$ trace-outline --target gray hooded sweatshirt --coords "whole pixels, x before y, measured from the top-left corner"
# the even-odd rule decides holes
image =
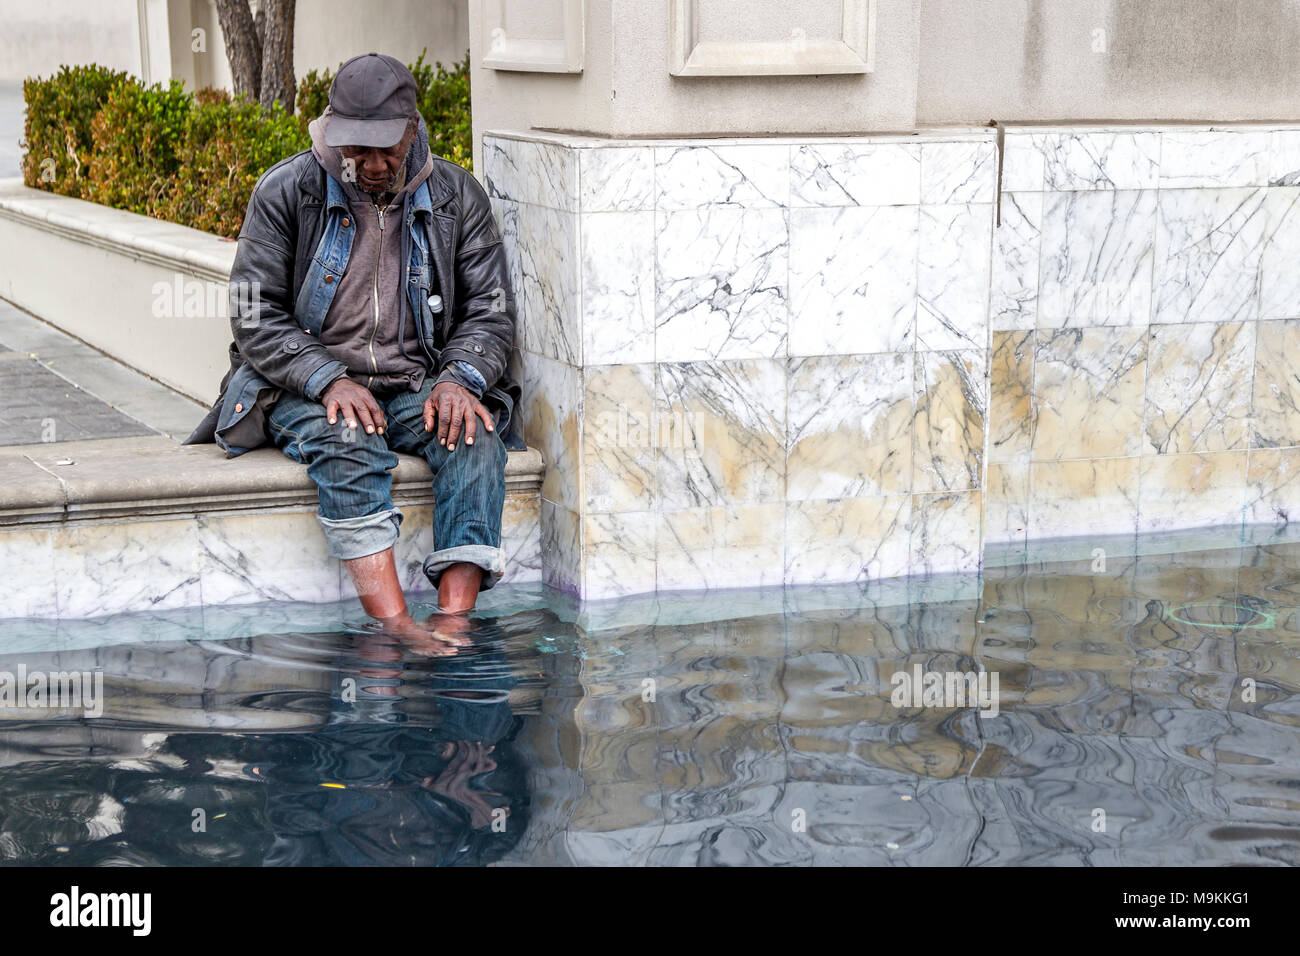
[[[422,118],[397,182],[397,192],[379,197],[380,203],[345,176],[341,150],[323,143],[330,113],[329,109],[308,125],[314,155],[327,172],[340,183],[348,200],[356,230],[349,260],[322,325],[319,340],[346,367],[348,377],[378,393],[395,394],[404,391],[418,391],[430,370],[409,305],[403,301],[401,250],[406,201],[433,172],[433,158],[428,148],[427,131]]]

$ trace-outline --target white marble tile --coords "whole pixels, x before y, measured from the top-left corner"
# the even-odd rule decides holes
[[[790,321],[789,350],[792,355],[857,354],[908,350],[913,346],[916,305],[918,243],[918,208],[914,206],[881,207],[795,208],[790,209]]]
[[[580,365],[582,336],[579,291],[580,258],[578,215],[536,205],[520,205],[517,214],[520,284],[516,291],[521,303],[518,338],[524,350],[555,359],[570,365]]]
[[[4,586],[0,593],[0,618],[55,618],[59,617],[55,571],[54,546],[54,531],[48,528],[31,527],[27,528],[20,525],[0,528],[0,568],[3,572]],[[6,629],[0,625],[0,633]],[[4,639],[0,635],[0,647]]]
[[[981,517],[981,493],[976,491],[947,494],[913,494],[910,512],[910,550],[909,575],[919,575],[972,572],[978,570],[981,557],[980,535]]]
[[[542,581],[549,586],[576,594],[582,586],[582,548],[579,517],[571,510],[543,498],[540,504],[540,545],[543,556]]]
[[[571,212],[577,211],[579,174],[578,150],[553,144],[486,136],[483,144],[484,184],[489,196]]]
[[[833,499],[906,493],[911,492],[912,446],[913,358],[907,354],[877,354],[854,356],[818,356],[791,360],[788,378],[786,500]]]
[[[1155,251],[1153,323],[1169,323],[1253,321],[1258,315],[1258,280],[1265,230],[1264,189],[1232,189],[1161,190],[1159,197]]]
[[[908,573],[910,540],[909,524],[911,499],[907,494],[895,496],[789,501],[786,506],[785,584],[790,585],[828,584],[855,581],[863,584],[885,578],[904,576]]]
[[[784,532],[784,503],[776,502],[770,504],[695,508],[660,515],[656,536],[658,589],[663,590],[690,590],[735,587],[757,587],[781,585],[783,576]]]
[[[508,496],[503,509],[502,530],[502,547],[506,554],[506,569],[501,583],[528,583],[541,581],[543,564],[540,536],[540,497]]]
[[[1293,186],[1300,185],[1300,128],[1274,130],[1271,134],[1269,151],[1265,167],[1266,184],[1276,186]]]
[[[1047,194],[1044,199],[1038,325],[1042,327],[1100,325],[1146,326],[1150,316],[1157,192],[1149,191],[1100,191]]]
[[[921,144],[921,179],[920,202],[924,204],[959,204],[992,202],[995,196],[997,168],[996,143],[991,138],[983,141],[967,141]]]
[[[988,204],[921,206],[919,224],[919,256],[916,327],[916,349],[921,350],[948,350],[962,348],[987,348],[989,277],[992,217],[992,206]]]
[[[127,610],[155,610],[200,605],[202,563],[196,522],[191,518],[160,521],[72,522],[57,529],[54,539],[54,559],[60,617],[92,617]]]
[[[591,600],[616,597],[653,591],[656,586],[656,535],[660,515],[653,512],[629,512],[625,513],[595,513],[584,517],[585,580],[584,599]]]
[[[741,146],[655,146],[655,208],[660,211],[693,209],[706,205],[732,206],[749,209],[787,206],[790,198],[790,146],[757,144]]]
[[[785,354],[788,328],[788,235],[785,209],[710,206],[686,211],[664,213],[657,218],[656,257],[656,360],[661,362],[770,357]]]
[[[436,590],[423,572],[423,561],[435,548],[433,529],[434,505],[406,505],[398,506],[403,515],[399,538],[394,547],[394,558],[399,580],[404,592],[408,594],[436,595]],[[350,597],[355,594],[350,575],[344,566],[341,578],[343,593]]]
[[[655,195],[655,147],[599,147],[577,150],[580,179],[579,208],[584,213],[608,211],[645,211],[654,209]]]
[[[658,441],[657,498],[659,511],[673,511],[702,506],[754,504],[782,500],[785,490],[785,361],[781,358],[692,363],[664,363],[657,366]]]
[[[1274,187],[1265,190],[1264,208],[1265,218],[1265,233],[1260,261],[1259,316],[1261,320],[1300,317],[1300,270],[1294,266],[1300,254],[1300,189],[1288,187]]]
[[[920,145],[895,143],[863,144],[810,144],[794,147],[791,153],[790,205],[795,206],[835,206],[914,205],[920,202]]]
[[[1144,190],[1157,187],[1160,152],[1160,133],[1152,131],[1119,132],[1105,131],[1067,131],[1033,134],[1034,141],[1044,155],[1044,188],[1049,191],[1064,190]]]
[[[516,304],[518,322],[514,345],[522,347],[522,329],[518,327],[525,321],[522,275],[520,256],[518,217],[519,204],[511,200],[491,198],[489,200],[501,234],[506,256],[508,272]]]
[[[1036,326],[1038,303],[1043,195],[1037,192],[1002,193],[1001,223],[993,228],[989,322],[994,331],[1029,330]]]
[[[243,604],[274,600],[288,601],[329,602],[340,600],[339,560],[330,557],[324,532],[314,510],[263,512],[252,514],[206,514],[197,517],[202,599],[205,605]],[[408,533],[404,515],[403,535]]]
[[[1006,130],[1003,143],[1002,176],[1000,187],[1003,192],[1031,192],[1044,190],[1044,153],[1033,133]]]
[[[1263,186],[1267,184],[1270,146],[1273,140],[1273,133],[1266,130],[1230,129],[1226,130],[1170,130],[1161,132],[1161,146],[1159,183],[1161,188],[1217,188]]]
[[[582,215],[582,311],[583,361],[587,366],[653,362],[655,349],[654,242],[654,212],[610,212]]]

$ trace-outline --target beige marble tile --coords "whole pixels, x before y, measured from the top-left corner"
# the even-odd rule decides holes
[[[940,490],[955,491],[978,488],[981,480],[984,449],[988,383],[987,378],[988,359],[986,353],[973,350],[915,353],[912,491],[917,493]]]
[[[583,518],[583,540],[586,581],[584,598],[599,599],[654,591],[656,586],[656,538],[658,514],[648,511],[643,512],[590,514]]]
[[[1146,354],[1146,330],[1120,327],[1090,327],[1038,331],[1035,345],[1033,460],[1049,460],[1076,458],[1130,457],[1139,454],[1142,438],[1142,401]]]
[[[781,584],[783,575],[784,503],[758,505],[696,508],[660,514],[656,540],[658,587],[663,590],[764,586]]]
[[[667,512],[688,508],[780,502],[785,494],[785,359],[746,359],[725,361],[661,364],[657,367],[657,481],[659,510]]]
[[[983,525],[985,541],[989,543],[1012,543],[1023,544],[1029,532],[1029,483],[1030,465],[1026,462],[989,462],[984,499],[984,512]]]
[[[1255,359],[1250,443],[1253,448],[1300,446],[1300,373],[1295,358],[1300,354],[1300,319],[1278,321],[1262,321],[1257,324],[1257,343]]]
[[[658,433],[654,392],[654,366],[649,364],[590,367],[585,374],[584,424],[582,430],[583,462],[583,484],[585,507],[590,512],[650,511],[655,506],[655,482]]]
[[[977,490],[957,493],[917,494],[912,496],[911,513],[909,574],[918,575],[976,571],[979,567],[981,555],[980,539],[982,507],[982,493]]]
[[[1246,476],[1247,454],[1244,450],[1202,454],[1150,455],[1142,457],[1139,502],[1139,533],[1198,527],[1210,525],[1240,523],[1246,498]]]
[[[910,355],[821,356],[791,360],[788,384],[788,456],[786,464],[786,496],[789,501],[881,495],[910,492],[912,465],[912,386],[913,362]]]
[[[863,583],[877,579],[907,575],[909,565],[909,524],[911,498],[907,495],[791,501],[786,506],[785,584],[812,584],[857,581]]]
[[[1104,459],[1032,462],[1029,467],[1029,536],[1034,539],[1135,533],[1138,513],[1140,461],[1137,457]]]
[[[1253,449],[1249,453],[1246,496],[1245,522],[1249,524],[1262,524],[1283,525],[1300,518],[1300,448]]]
[[[1151,326],[1148,335],[1144,413],[1146,441],[1144,450],[1162,453],[1222,451],[1245,447],[1247,422],[1251,402],[1249,384],[1255,347],[1256,324],[1243,322]]]
[[[522,433],[527,444],[541,451],[546,464],[541,495],[574,511],[580,502],[580,424],[583,394],[580,371],[551,359],[525,352],[517,353],[523,378]]]
[[[992,349],[989,383],[989,432],[988,445],[990,462],[1027,461],[1031,450],[1033,417],[1033,373],[1035,340],[1033,331],[994,331],[992,335]]]

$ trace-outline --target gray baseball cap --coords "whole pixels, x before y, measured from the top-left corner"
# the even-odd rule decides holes
[[[372,52],[351,58],[341,66],[332,83],[329,100],[331,115],[325,131],[325,144],[330,147],[351,146],[390,148],[401,140],[409,120],[417,112],[417,85],[408,68],[393,57]]]

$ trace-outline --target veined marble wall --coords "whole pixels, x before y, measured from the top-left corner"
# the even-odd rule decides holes
[[[853,138],[614,141],[546,133],[488,133],[484,140],[484,177],[510,251],[522,312],[517,358],[525,385],[525,438],[548,458],[541,513],[544,581],[594,599],[651,590],[850,581],[977,569],[985,543],[1248,522],[1283,522],[1293,497],[1300,385],[1286,367],[1287,345],[1300,331],[1300,283],[1280,263],[1300,249],[1293,171],[1300,171],[1300,128],[1022,129],[1007,131],[999,190],[999,153],[992,129]]]
[[[1285,524],[1300,504],[1300,384],[1295,365],[1300,333],[1300,282],[1293,264],[1300,255],[1300,129],[1250,126],[1222,128],[1030,130],[1007,133],[1002,188],[1002,224],[995,232],[990,302],[991,376],[985,540],[1008,542],[1071,535],[1149,532],[1214,525]]]

